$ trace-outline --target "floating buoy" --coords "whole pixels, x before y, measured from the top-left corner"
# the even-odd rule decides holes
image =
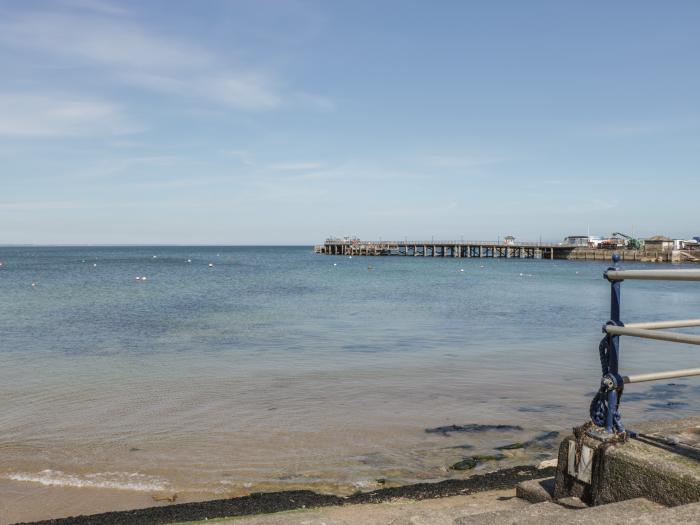
[[[461,269],[458,271],[463,272],[464,272],[464,269]]]
[[[142,276],[141,279],[141,281],[146,281],[147,279],[147,277],[146,276]]]
[[[93,267],[97,267],[97,263],[93,263]]]
[[[352,259],[352,256],[349,256],[349,259]]]
[[[191,259],[186,259],[188,260],[185,262],[190,263],[192,262]]]
[[[333,263],[333,266],[337,266],[337,263]]]
[[[519,275],[522,277],[524,274],[521,272]]]
[[[153,259],[157,258],[157,255],[153,255],[152,259],[153,257]]]
[[[135,279],[136,281],[140,281],[141,279],[141,277],[140,276],[136,276]]]
[[[209,263],[208,266],[210,268],[214,267],[213,263]]]
[[[34,289],[37,285],[37,284],[36,282],[32,282],[31,285]]]

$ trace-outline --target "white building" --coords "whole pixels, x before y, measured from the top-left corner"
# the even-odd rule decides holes
[[[573,246],[582,247],[586,247],[595,248],[601,243],[603,239],[598,236],[582,235],[571,235],[566,237],[565,238],[563,244]]]

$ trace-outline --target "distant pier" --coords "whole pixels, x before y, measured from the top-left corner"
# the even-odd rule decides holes
[[[550,243],[491,241],[372,241],[337,239],[327,239],[324,244],[314,246],[315,253],[330,255],[361,256],[403,256],[426,257],[479,258],[512,258],[535,259],[568,259],[576,247],[572,246]]]

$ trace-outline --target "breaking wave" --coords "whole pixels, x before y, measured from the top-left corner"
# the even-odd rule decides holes
[[[159,478],[138,473],[114,472],[107,472],[78,475],[65,473],[58,470],[47,469],[37,473],[16,472],[5,476],[9,480],[38,483],[47,486],[90,488],[101,488],[138,491],[156,491],[167,490],[171,487],[168,482]]]

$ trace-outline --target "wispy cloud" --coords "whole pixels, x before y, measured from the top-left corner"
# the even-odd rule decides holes
[[[637,123],[619,124],[608,124],[592,127],[590,132],[595,135],[610,138],[636,137],[655,134],[664,131],[664,126],[658,124],[642,123]]]
[[[213,59],[203,50],[175,39],[154,35],[130,21],[96,14],[82,14],[50,12],[32,12],[6,18],[0,25],[0,42],[45,53],[56,58],[93,64],[131,69],[149,69],[158,71],[200,67],[212,63]]]
[[[21,137],[44,137],[75,136],[99,134],[116,135],[140,132],[142,128],[127,118],[120,107],[100,100],[80,99],[54,94],[32,94],[0,93],[0,136]]]
[[[77,201],[53,200],[49,200],[47,201],[0,201],[0,211],[30,211],[30,212],[46,210],[63,210],[74,209],[81,206]]]
[[[690,129],[697,128],[699,123],[697,119],[690,117],[683,117],[679,118],[666,118],[644,120],[614,121],[595,123],[580,127],[579,130],[588,135],[606,138],[634,138],[659,135],[669,133],[682,131]]]
[[[181,164],[189,160],[183,156],[171,155],[146,155],[111,159],[104,159],[95,164],[83,168],[72,175],[76,177],[89,179],[92,178],[107,178],[119,175],[130,174],[141,178],[150,172],[155,172],[160,173],[163,168],[171,168],[176,165]]]
[[[477,156],[464,156],[434,155],[423,158],[424,163],[432,167],[441,168],[447,168],[468,169],[501,163],[505,162],[505,158],[501,157]]]
[[[317,170],[323,168],[324,164],[317,162],[288,162],[286,163],[278,163],[270,165],[269,169],[273,171],[292,172],[304,171]]]
[[[256,163],[254,156],[250,153],[246,151],[242,150],[232,149],[227,149],[220,152],[227,156],[233,157],[243,164],[243,165],[251,167],[255,165]]]
[[[86,10],[109,15],[126,15],[129,11],[123,7],[107,1],[105,0],[62,0],[60,3],[68,7]]]
[[[200,101],[206,101],[230,109],[252,111],[267,111],[286,106],[296,106],[322,110],[333,109],[333,102],[321,96],[293,91],[263,67],[247,67],[239,63],[234,63],[186,39],[158,34],[140,25],[131,17],[124,17],[121,9],[106,2],[94,0],[69,0],[65,5],[81,8],[77,10],[45,12],[22,12],[13,16],[9,15],[0,20],[0,45],[27,50],[51,57],[52,66],[84,66],[101,69],[108,77],[122,84],[148,91],[188,97]]]
[[[259,73],[230,74],[222,76],[204,77],[199,81],[194,82],[191,86],[195,94],[200,94],[212,100],[223,104],[231,108],[247,110],[264,110],[275,109],[282,104],[283,96],[270,79]]]

